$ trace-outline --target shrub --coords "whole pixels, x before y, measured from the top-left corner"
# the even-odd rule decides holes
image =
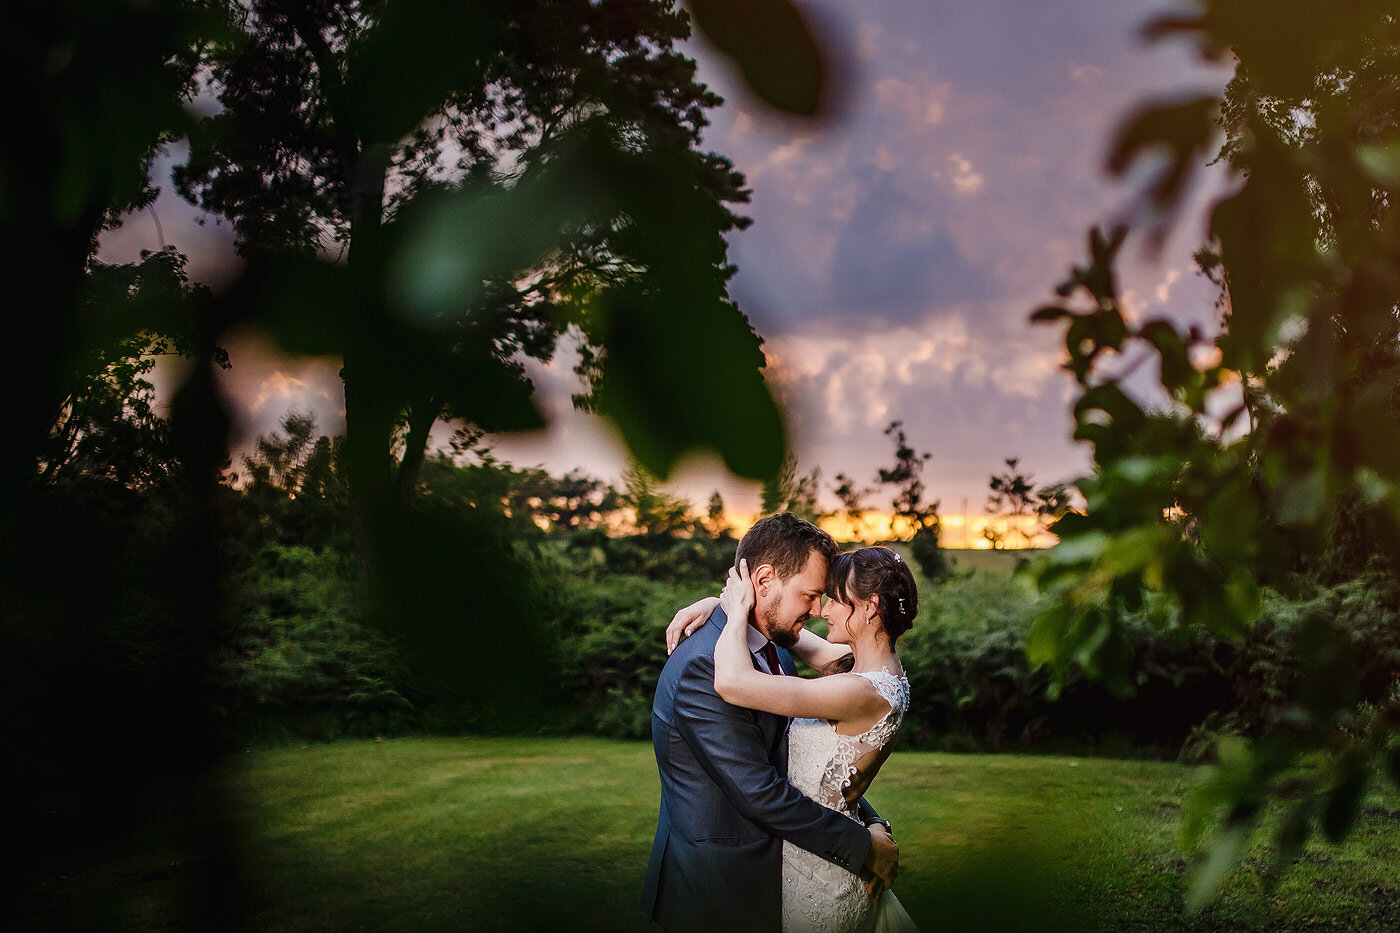
[[[674,539],[665,543],[578,532],[548,537],[518,550],[531,613],[543,619],[542,633],[515,617],[501,618],[499,606],[521,601],[514,589],[486,597],[477,585],[466,605],[449,586],[434,610],[454,632],[448,670],[476,690],[449,695],[428,688],[437,681],[421,649],[381,635],[358,600],[352,561],[340,552],[266,543],[240,577],[233,640],[218,661],[229,721],[237,734],[325,737],[392,730],[594,732],[614,737],[643,739],[649,734],[651,699],[665,658],[664,629],[678,607],[717,592],[733,551],[724,539]],[[1342,633],[1345,647],[1336,663],[1354,666],[1360,688],[1354,700],[1383,699],[1400,678],[1400,594],[1386,573],[1372,572],[1331,586],[1310,584],[1291,596],[1266,591],[1262,617],[1240,642],[1229,642],[1205,632],[1162,631],[1168,610],[1152,602],[1118,622],[1133,656],[1136,692],[1123,699],[1074,669],[1056,694],[1045,671],[1029,670],[1023,647],[1040,599],[1026,580],[1013,574],[976,570],[921,581],[921,614],[899,647],[913,693],[902,741],[914,747],[961,749],[1052,747],[1198,756],[1220,730],[1255,735],[1286,726],[1300,707],[1300,639],[1324,622]],[[549,679],[542,706],[512,721],[504,713],[521,707],[485,671],[475,674],[476,640],[500,636],[518,640],[517,653],[541,670],[502,669],[537,693],[535,673]],[[447,581],[460,555],[455,552],[439,574]],[[509,547],[487,535],[479,547]]]
[[[927,610],[899,646],[913,692],[904,741],[920,747],[977,748],[1066,744],[1197,755],[1216,730],[1256,735],[1289,725],[1307,699],[1300,696],[1300,659],[1310,655],[1297,642],[1316,620],[1327,619],[1350,649],[1336,663],[1355,666],[1359,690],[1354,700],[1382,700],[1400,677],[1400,594],[1388,576],[1373,572],[1330,587],[1311,584],[1293,597],[1267,591],[1261,618],[1242,640],[1230,643],[1204,631],[1161,631],[1153,616],[1163,611],[1152,603],[1119,621],[1133,656],[1136,691],[1122,699],[1074,669],[1054,698],[1045,671],[1029,671],[1023,648],[1037,597],[1012,577],[970,572],[923,590]]]
[[[653,580],[689,584],[716,581],[721,585],[727,571],[733,564],[738,540],[727,534],[715,538],[698,534],[688,537],[657,535],[609,536],[603,529],[587,529],[555,535],[554,552],[563,563],[561,569],[567,568],[591,574],[636,575]]]
[[[237,604],[230,638],[215,659],[215,675],[225,698],[224,708],[231,733],[238,738],[299,736],[317,738],[370,734],[405,727],[413,710],[400,689],[402,673],[390,644],[364,622],[352,558],[335,551],[271,543],[265,546],[236,580]]]
[[[554,578],[551,589],[563,701],[562,726],[572,731],[591,731],[618,738],[644,738],[650,735],[650,712],[657,679],[666,660],[665,629],[677,609],[703,596],[718,594],[718,583],[679,585],[634,576],[604,575],[595,579],[569,575]]]
[[[914,536],[909,545],[910,554],[924,576],[930,580],[937,581],[944,579],[951,573],[951,567],[946,554],[939,542],[937,529],[920,529]]]

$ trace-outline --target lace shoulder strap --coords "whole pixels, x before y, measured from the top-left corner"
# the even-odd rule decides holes
[[[901,675],[896,675],[885,668],[878,671],[854,672],[868,679],[893,710],[902,713],[907,709],[909,702],[909,684],[907,678]]]

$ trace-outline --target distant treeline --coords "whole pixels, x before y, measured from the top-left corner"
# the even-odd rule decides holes
[[[82,463],[62,462],[29,507],[44,510],[56,540],[14,550],[11,570],[47,582],[29,642],[17,645],[13,669],[41,704],[26,724],[38,737],[49,724],[88,722],[98,742],[153,747],[186,729],[192,715],[168,698],[192,695],[183,678],[208,676],[207,691],[224,745],[424,731],[586,732],[639,739],[649,734],[650,698],[665,658],[663,630],[678,607],[717,591],[737,546],[717,493],[701,516],[636,467],[616,487],[576,471],[562,477],[501,462],[472,435],[424,462],[409,507],[418,517],[415,535],[450,528],[441,549],[419,540],[416,554],[431,554],[432,592],[392,592],[393,610],[360,581],[339,439],[320,435],[311,417],[290,415],[218,487],[214,540],[225,569],[209,641],[191,641],[170,575],[182,566],[175,526],[182,504],[166,437],[151,414],[128,431],[78,444]],[[1147,603],[1124,620],[1137,674],[1132,696],[1117,695],[1076,669],[1058,691],[1026,662],[1025,641],[1042,600],[1023,577],[1009,572],[960,570],[929,534],[897,545],[913,558],[931,540],[937,560],[920,562],[921,616],[899,646],[914,689],[904,742],[923,748],[1069,747],[1152,754],[1196,754],[1215,729],[1257,734],[1287,726],[1277,719],[1296,697],[1303,662],[1358,666],[1359,699],[1383,700],[1400,670],[1400,594],[1390,574],[1355,568],[1326,580],[1302,576],[1290,596],[1268,591],[1261,621],[1238,642],[1170,625],[1169,609]],[[1341,624],[1351,643],[1321,663],[1306,641],[1320,616]],[[143,466],[138,480],[100,468],[103,456]],[[73,558],[63,565],[26,556],[66,550]],[[789,485],[780,505],[802,504]],[[1352,682],[1339,666],[1336,684]]]
[[[637,739],[649,735],[650,698],[664,660],[663,629],[678,607],[717,590],[736,547],[716,496],[705,516],[694,517],[688,503],[663,493],[643,470],[632,469],[619,489],[577,472],[561,477],[501,462],[474,444],[429,459],[422,472],[419,503],[470,517],[484,546],[512,553],[533,623],[464,591],[454,597],[458,610],[442,625],[470,633],[469,648],[450,662],[447,678],[486,686],[448,691],[420,653],[377,623],[373,602],[360,598],[334,438],[315,438],[311,420],[292,416],[279,435],[263,438],[227,494],[241,543],[226,643],[217,668],[230,737],[240,739],[326,738],[409,730],[493,730],[596,733]],[[1124,619],[1138,673],[1135,693],[1124,698],[1078,670],[1056,691],[1045,670],[1029,670],[1024,645],[1041,600],[1023,578],[1009,572],[960,570],[941,553],[935,575],[920,571],[924,611],[899,647],[914,688],[904,741],[921,748],[1059,747],[1191,757],[1203,753],[1217,730],[1258,734],[1281,727],[1277,719],[1297,694],[1311,618],[1326,616],[1350,633],[1350,651],[1332,663],[1358,663],[1361,698],[1384,699],[1400,668],[1400,591],[1386,572],[1363,570],[1327,581],[1303,577],[1289,596],[1269,590],[1261,620],[1240,642],[1170,626],[1164,608],[1148,604]],[[503,668],[521,673],[508,684],[492,674]]]

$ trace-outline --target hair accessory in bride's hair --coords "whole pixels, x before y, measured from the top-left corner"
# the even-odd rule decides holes
[[[891,549],[891,553],[894,559],[898,562],[902,562],[902,558],[900,557],[899,553]]]
[[[905,605],[905,601],[903,596],[898,597],[898,605],[899,611],[902,615],[906,612]]]

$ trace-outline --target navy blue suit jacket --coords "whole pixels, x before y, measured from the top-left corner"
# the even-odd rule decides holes
[[[660,814],[643,893],[642,908],[651,919],[672,931],[780,931],[782,840],[787,840],[855,873],[862,867],[870,846],[868,830],[852,820],[809,799],[787,781],[787,718],[728,704],[715,693],[713,649],[726,620],[723,610],[717,608],[703,627],[680,644],[661,671],[652,712],[653,745],[661,780]],[[787,673],[796,674],[790,654],[779,648],[780,662]]]

